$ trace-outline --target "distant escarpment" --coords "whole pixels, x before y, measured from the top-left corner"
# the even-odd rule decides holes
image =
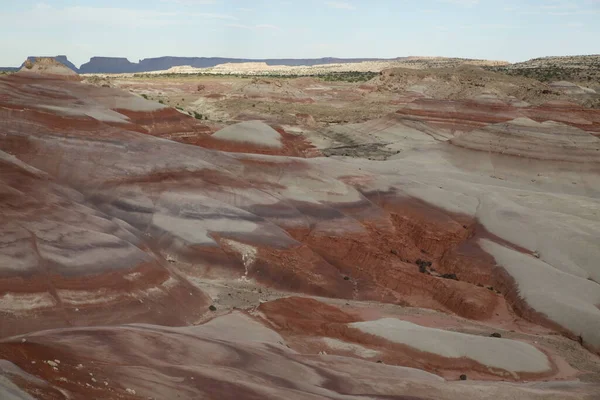
[[[191,66],[195,68],[207,68],[227,63],[264,62],[270,65],[305,66],[319,65],[335,63],[356,63],[366,61],[377,60],[364,58],[356,59],[322,58],[318,59],[267,59],[259,60],[213,57],[169,57],[149,58],[141,60],[137,63],[133,63],[125,58],[105,57],[92,57],[89,62],[80,66],[80,73],[125,73],[144,72],[166,70],[172,67],[179,66]]]

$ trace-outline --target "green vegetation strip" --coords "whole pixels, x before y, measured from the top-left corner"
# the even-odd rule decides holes
[[[358,82],[365,82],[380,74],[376,72],[368,72],[350,71],[348,72],[331,72],[319,74],[301,74],[297,75],[285,74],[233,74],[211,73],[200,73],[194,74],[176,73],[154,74],[134,74],[133,77],[143,79],[158,79],[181,78],[219,77],[230,77],[246,79],[257,78],[288,79],[303,78],[307,77],[321,79],[325,81]]]
[[[596,64],[585,68],[564,67],[556,65],[550,65],[542,67],[525,67],[521,68],[509,67],[485,67],[491,71],[498,72],[513,76],[522,76],[544,82],[565,80],[566,81],[589,82],[600,82],[600,64]]]

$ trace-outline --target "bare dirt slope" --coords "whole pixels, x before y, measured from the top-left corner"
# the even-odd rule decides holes
[[[592,92],[600,93],[600,55],[587,55],[583,56],[570,56],[537,58],[524,62],[500,66],[486,66],[486,68],[512,76],[522,76],[536,79],[541,81],[550,83],[564,90],[568,90],[572,92]],[[586,104],[600,109],[600,100],[596,97],[591,96]]]
[[[113,87],[101,87],[41,74],[13,74],[0,80],[0,397],[23,399],[229,399],[399,398],[404,399],[596,399],[600,391],[600,242],[600,112],[561,100],[535,106],[489,96],[459,99],[435,98],[409,91],[380,91],[350,83],[325,84],[312,78],[291,81],[231,80],[118,80],[110,84],[141,92],[150,99]],[[327,123],[318,115],[290,113],[297,104],[326,105],[351,119],[345,105],[353,103],[393,106],[393,112],[353,123]],[[185,111],[201,98],[231,120],[199,119]],[[348,155],[328,153],[336,142],[355,145]],[[240,115],[231,105],[236,100],[257,102]],[[182,111],[168,106],[183,101]],[[269,104],[281,111],[268,114]]]
[[[542,104],[549,101],[560,100],[568,100],[583,103],[600,98],[600,95],[590,88],[586,91],[582,88],[578,90],[572,90],[578,85],[556,82],[541,82],[535,79],[522,76],[514,76],[488,71],[479,67],[465,66],[454,68],[421,70],[393,69],[383,71],[381,75],[373,79],[370,83],[376,85],[379,90],[410,91],[421,93],[428,97],[439,99],[453,99],[462,100],[490,96],[517,103],[519,101],[535,104]]]
[[[600,91],[593,89],[593,84],[577,84],[560,80],[544,82],[531,78],[490,71],[471,65],[462,65],[455,68],[437,68],[421,69],[399,68],[386,69],[374,78],[372,74],[346,75],[327,74],[313,77],[238,77],[199,75],[152,75],[133,77],[91,77],[85,78],[99,85],[120,87],[171,106],[214,125],[217,129],[229,123],[257,119],[277,124],[300,126],[305,128],[326,127],[332,124],[364,122],[386,116],[393,112],[400,106],[420,98],[428,99],[494,101],[499,100],[517,107],[524,107],[560,101],[573,103],[585,106],[594,106],[600,99]]]

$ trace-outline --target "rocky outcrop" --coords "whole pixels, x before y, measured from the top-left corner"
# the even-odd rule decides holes
[[[32,60],[29,59],[24,62],[23,67],[17,72],[21,75],[26,75],[30,77],[39,77],[66,80],[80,80],[79,74],[53,58],[43,57],[39,57]]]
[[[48,57],[32,56],[28,57],[26,61],[21,65],[21,69],[24,66],[27,61],[32,62],[30,63],[35,63],[36,60],[42,58],[50,58],[64,65],[78,74],[79,70],[72,62],[68,60],[67,56],[63,55],[57,55],[59,56]]]

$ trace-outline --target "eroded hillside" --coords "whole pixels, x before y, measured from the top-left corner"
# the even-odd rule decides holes
[[[600,391],[600,243],[600,112],[563,100],[528,104],[511,93],[474,92],[462,80],[448,79],[462,94],[455,98],[409,87],[386,88],[384,84],[325,84],[311,79],[279,82],[214,80],[148,81],[128,78],[97,86],[34,69],[0,79],[0,395],[17,399],[317,398],[504,399],[595,399]],[[372,103],[373,114],[352,115],[345,105]],[[341,122],[325,121],[327,111],[337,109],[346,116]],[[311,113],[301,107],[312,104],[330,107]],[[422,85],[432,77],[417,75]],[[204,110],[209,119],[192,116]]]

